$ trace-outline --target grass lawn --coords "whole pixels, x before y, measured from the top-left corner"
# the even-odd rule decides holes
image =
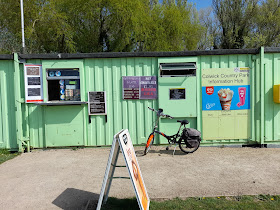
[[[17,156],[19,153],[12,153],[7,150],[3,149],[0,149],[0,164],[2,164],[4,162]]]
[[[210,198],[206,197],[181,199],[180,198],[176,198],[172,200],[160,201],[151,201],[150,206],[150,210],[157,209],[163,210],[168,209],[224,209],[241,209],[252,210],[250,209],[259,210],[267,210],[265,209],[273,210],[280,209],[280,196],[262,195],[255,196],[246,196],[224,197],[218,197]],[[123,199],[109,198],[106,204],[102,209],[139,209],[138,204],[136,198],[132,199]]]

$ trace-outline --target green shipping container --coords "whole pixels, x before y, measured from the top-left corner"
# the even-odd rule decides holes
[[[280,105],[273,101],[273,86],[280,84],[280,48],[262,48],[260,49],[227,50],[172,52],[117,53],[63,54],[24,54],[0,55],[0,148],[4,148],[21,151],[25,148],[36,148],[78,146],[96,146],[111,145],[114,134],[123,129],[129,129],[134,144],[144,144],[152,129],[153,122],[157,116],[146,107],[163,108],[165,113],[175,117],[173,120],[167,119],[161,119],[159,125],[160,130],[167,134],[172,134],[177,131],[179,125],[176,121],[180,119],[187,119],[191,122],[188,126],[202,131],[202,145],[237,145],[260,144],[276,145],[280,143],[280,133],[279,129],[280,121]],[[97,96],[105,99],[104,103],[93,101],[90,111],[88,105],[88,92],[96,92]],[[226,101],[217,95],[221,92],[229,94],[232,90],[233,96]],[[106,115],[101,113],[89,116],[89,111],[98,112],[104,108],[106,103]],[[157,137],[156,143],[163,144],[167,143],[166,139]],[[125,86],[136,83],[141,89],[127,89],[135,86]],[[126,98],[138,97],[142,99],[124,99],[123,94]],[[156,83],[151,82],[156,76]],[[40,68],[41,75],[37,74]]]

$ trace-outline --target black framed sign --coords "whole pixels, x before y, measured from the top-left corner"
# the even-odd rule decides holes
[[[88,92],[88,111],[89,115],[107,115],[106,100],[106,92],[104,91],[96,91],[92,92]]]
[[[169,96],[170,100],[182,100],[186,99],[186,97],[185,88],[171,88],[173,89],[169,89]]]

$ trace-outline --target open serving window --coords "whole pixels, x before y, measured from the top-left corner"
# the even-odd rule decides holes
[[[73,69],[47,69],[47,84],[48,100],[49,102],[62,101],[81,101],[80,92],[80,74],[79,69],[75,68]]]
[[[196,76],[196,70],[197,68],[195,63],[161,63],[160,66],[160,76],[163,77],[183,77]]]

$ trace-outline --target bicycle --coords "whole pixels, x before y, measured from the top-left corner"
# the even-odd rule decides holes
[[[177,133],[173,135],[169,136],[157,130],[160,117],[173,119],[174,117],[167,115],[163,113],[163,109],[156,110],[152,108],[148,107],[148,109],[157,113],[157,119],[154,126],[152,133],[150,134],[145,147],[144,154],[145,155],[149,152],[150,148],[154,141],[155,133],[157,133],[162,136],[166,138],[168,140],[169,146],[165,147],[167,151],[171,145],[175,144],[176,145],[180,144],[179,145],[180,150],[185,153],[192,153],[196,151],[199,148],[201,139],[201,135],[200,131],[197,130],[192,128],[187,128],[185,127],[188,123],[189,124],[188,120],[177,120],[177,122],[181,123]],[[182,127],[183,126],[182,132],[180,132]],[[176,148],[175,146],[174,153]]]

